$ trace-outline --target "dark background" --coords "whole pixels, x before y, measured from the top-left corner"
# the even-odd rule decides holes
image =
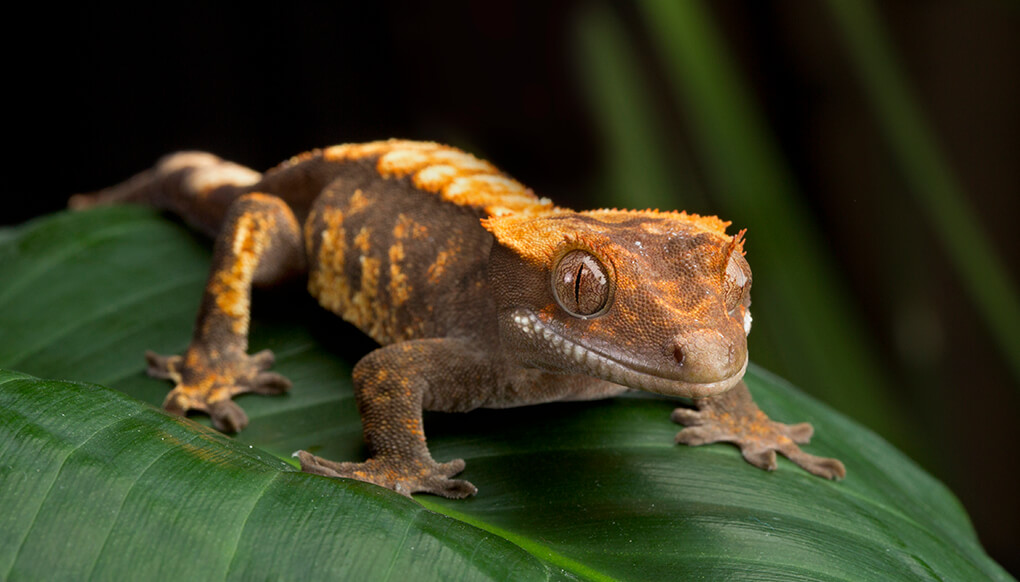
[[[488,2],[334,4],[265,11],[178,7],[116,9],[27,7],[7,20],[5,95],[7,99],[7,201],[0,224],[13,224],[60,209],[69,195],[111,185],[152,164],[162,154],[181,149],[203,149],[261,170],[304,150],[337,143],[400,137],[450,142],[490,160],[541,194],[572,208],[643,205],[645,198],[626,184],[644,184],[644,175],[611,176],[621,150],[598,81],[602,64],[592,48],[607,27],[621,34],[630,56],[628,72],[641,80],[640,103],[615,104],[650,118],[663,139],[654,146],[664,159],[677,161],[670,177],[675,196],[661,205],[721,215],[742,226],[741,210],[725,207],[711,165],[716,163],[694,137],[695,113],[684,107],[666,71],[669,67],[639,8],[625,2]],[[1020,504],[1016,491],[1020,468],[1017,430],[1020,394],[1009,364],[1020,356],[993,340],[916,197],[852,62],[831,11],[822,2],[703,3],[755,107],[791,176],[799,210],[822,239],[820,247],[887,382],[883,402],[859,402],[851,390],[828,393],[794,359],[775,356],[756,326],[751,357],[882,433],[950,486],[965,504],[988,551],[1014,574],[1020,571]],[[1015,286],[1020,245],[1015,243],[1020,185],[1020,9],[1006,1],[931,0],[876,5],[901,75],[935,144]],[[771,234],[760,223],[748,234],[748,259],[755,266],[755,241]],[[755,283],[785,276],[781,269],[755,269]]]

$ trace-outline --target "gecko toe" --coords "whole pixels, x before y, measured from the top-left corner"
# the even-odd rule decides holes
[[[188,410],[191,409],[190,400],[184,392],[180,388],[176,388],[168,393],[162,405],[163,410],[179,416],[185,416]]]
[[[688,408],[680,407],[673,410],[671,415],[671,419],[674,423],[681,424],[685,426],[692,426],[700,424],[701,419],[699,411]]]
[[[837,459],[817,456],[806,453],[798,448],[786,455],[789,459],[805,470],[817,476],[832,480],[842,480],[846,475],[846,470],[844,464]]]
[[[461,499],[475,495],[478,491],[477,487],[468,481],[459,479],[442,479],[426,490],[426,492],[448,498],[453,499]]]
[[[237,433],[247,426],[248,422],[248,417],[242,408],[230,399],[226,399],[208,404],[208,412],[213,424],[216,429],[226,433]]]
[[[813,427],[810,423],[805,422],[791,425],[785,425],[785,433],[793,442],[800,444],[805,444],[809,443],[814,431]]]
[[[268,395],[278,395],[287,392],[292,386],[291,381],[279,373],[262,371],[257,375],[251,385],[251,391],[259,394]]]
[[[454,460],[444,463],[438,465],[437,470],[438,473],[446,477],[451,477],[456,475],[463,471],[466,465],[465,461],[462,459],[454,459]]]
[[[177,355],[168,356],[164,356],[149,350],[145,352],[145,357],[147,364],[147,374],[151,377],[162,379],[175,379],[179,378],[179,367],[182,361],[181,357]]]
[[[303,450],[299,450],[294,454],[299,460],[302,472],[319,475],[327,477],[343,477],[342,471],[342,464],[319,457]]]
[[[684,444],[690,446],[698,446],[706,444],[733,440],[732,435],[721,433],[718,427],[708,426],[688,426],[676,434],[675,439],[675,444]]]
[[[816,475],[824,477],[831,480],[841,480],[845,478],[846,474],[846,469],[844,464],[837,459],[831,458],[823,458],[819,457],[819,462],[815,465],[809,471]]]
[[[264,349],[249,356],[249,363],[257,370],[261,371],[269,369],[275,363],[275,356],[271,349]]]
[[[755,466],[768,471],[774,471],[777,467],[777,459],[775,450],[770,448],[755,448],[747,447],[742,449],[742,456],[747,462]]]

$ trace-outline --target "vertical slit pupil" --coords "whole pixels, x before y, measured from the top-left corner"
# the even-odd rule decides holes
[[[610,292],[610,283],[605,269],[598,260],[585,251],[575,250],[567,253],[559,262],[553,270],[552,291],[557,303],[572,316],[586,318],[597,313],[606,306]]]
[[[581,301],[580,295],[581,279],[584,270],[584,266],[583,262],[578,266],[578,270],[575,277],[575,288],[574,292],[576,304],[580,307]]]

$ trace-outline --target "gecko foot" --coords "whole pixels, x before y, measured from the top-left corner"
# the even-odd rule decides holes
[[[360,463],[352,462],[339,463],[315,456],[305,451],[297,451],[296,456],[300,459],[302,471],[329,477],[344,477],[372,483],[388,488],[409,497],[412,493],[423,492],[453,499],[465,498],[477,493],[477,488],[467,480],[450,479],[464,469],[465,463],[461,458],[445,463],[437,463],[431,459],[389,459],[383,456],[374,457]]]
[[[741,384],[724,394],[695,401],[696,409],[676,408],[671,417],[673,421],[686,426],[676,436],[676,443],[695,446],[717,442],[729,442],[737,445],[746,461],[762,469],[773,471],[777,468],[776,453],[780,453],[810,473],[829,479],[842,479],[846,473],[843,463],[836,459],[815,456],[802,451],[798,445],[808,443],[814,430],[808,422],[790,425],[773,421],[766,416],[753,401],[745,385]]]
[[[169,412],[184,416],[190,409],[208,413],[216,429],[225,432],[240,432],[248,423],[248,418],[243,409],[231,400],[236,395],[249,392],[267,395],[284,394],[291,386],[290,380],[279,374],[267,371],[275,361],[271,350],[265,350],[249,356],[243,353],[229,354],[218,354],[213,358],[200,351],[189,349],[185,356],[162,356],[150,351],[146,353],[149,376],[173,380],[177,386],[168,393],[162,407]]]

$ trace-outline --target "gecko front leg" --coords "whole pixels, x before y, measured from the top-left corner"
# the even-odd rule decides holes
[[[335,462],[299,450],[297,454],[303,471],[331,477],[346,477],[377,484],[407,496],[417,492],[424,492],[451,498],[462,498],[475,494],[478,490],[471,482],[451,478],[465,468],[462,458],[440,463],[433,459],[427,447],[422,418],[422,409],[461,413],[482,406],[491,387],[497,384],[497,375],[488,355],[466,340],[437,338],[407,341],[383,347],[368,354],[356,366],[353,373],[354,387],[369,456],[365,462]]]
[[[745,383],[741,381],[732,389],[717,396],[694,400],[695,409],[676,408],[671,416],[672,420],[685,426],[676,436],[677,443],[695,446],[717,442],[729,442],[737,445],[746,461],[760,468],[771,471],[776,469],[776,452],[780,453],[812,474],[830,479],[842,479],[846,473],[844,465],[837,459],[814,456],[801,450],[798,444],[807,444],[813,433],[813,427],[807,423],[789,425],[773,421],[755,404]]]
[[[215,244],[213,261],[191,343],[183,356],[160,356],[151,352],[147,353],[148,373],[155,377],[170,379],[177,384],[164,400],[163,409],[182,415],[191,409],[208,413],[217,429],[235,433],[247,426],[247,416],[231,397],[246,392],[277,395],[289,389],[291,383],[281,375],[266,370],[273,364],[273,354],[267,350],[251,355],[247,355],[251,288],[253,284],[270,284],[305,269],[305,259],[297,222],[288,205],[277,197],[255,193],[240,196],[230,206],[220,234]]]

